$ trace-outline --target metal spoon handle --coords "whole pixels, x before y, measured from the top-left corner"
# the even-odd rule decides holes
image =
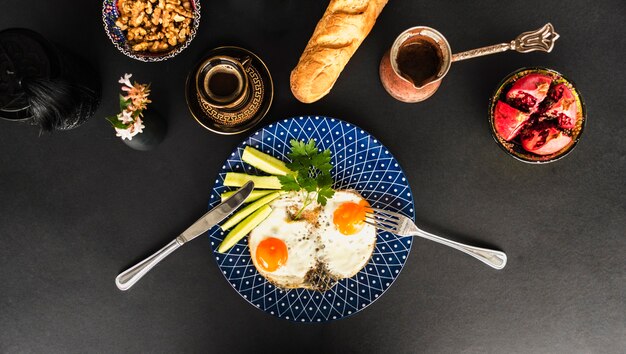
[[[422,237],[441,244],[451,247],[469,255],[477,259],[494,268],[499,270],[504,268],[507,262],[507,257],[505,253],[500,251],[494,250],[471,246],[450,240],[441,237],[419,229],[412,231],[411,235]]]
[[[158,251],[132,267],[121,273],[116,277],[115,282],[118,288],[123,291],[127,290],[131,287],[138,281],[163,259],[180,247],[183,243],[177,238],[176,238]]]
[[[451,61],[454,62],[481,56],[503,52],[509,50],[514,50],[523,53],[540,50],[539,51],[551,52],[554,46],[554,43],[559,37],[551,23],[548,23],[537,30],[525,32],[521,34],[515,39],[509,43],[503,43],[462,52],[452,55]]]

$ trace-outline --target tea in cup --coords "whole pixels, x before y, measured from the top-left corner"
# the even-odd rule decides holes
[[[196,75],[196,88],[202,99],[215,108],[225,110],[235,110],[245,103],[249,95],[249,79],[246,70],[251,60],[248,56],[240,60],[229,56],[221,55],[206,59],[201,65]]]

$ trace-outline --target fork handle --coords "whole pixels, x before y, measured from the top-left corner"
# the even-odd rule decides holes
[[[466,245],[458,242],[453,241],[434,235],[422,230],[412,231],[412,235],[422,237],[441,244],[451,247],[469,255],[477,259],[494,268],[499,270],[504,268],[507,262],[507,257],[505,253],[500,251],[488,249]]]

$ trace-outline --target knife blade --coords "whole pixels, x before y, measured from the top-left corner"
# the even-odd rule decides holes
[[[161,249],[142,261],[118,275],[115,280],[116,286],[123,291],[127,290],[131,287],[163,259],[187,242],[202,234],[224,219],[239,207],[251,193],[254,187],[254,183],[249,181],[229,198],[208,212],[199,219],[182,233],[168,244]]]
[[[250,194],[254,188],[254,184],[251,180],[243,186],[234,194],[216,207],[209,211],[194,223],[177,238],[181,241],[181,245],[193,239],[202,234],[223,220],[241,205]]]

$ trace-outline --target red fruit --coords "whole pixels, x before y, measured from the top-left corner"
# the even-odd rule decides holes
[[[517,108],[528,112],[533,113],[537,110],[540,102],[544,100],[548,93],[552,79],[550,76],[534,73],[533,74],[529,74],[517,80],[506,94],[508,101],[511,105]]]
[[[494,124],[496,131],[501,137],[507,141],[513,140],[520,130],[528,120],[530,118],[530,114],[522,112],[514,108],[502,101],[498,101],[495,108],[494,117]]]
[[[575,127],[577,118],[577,106],[575,97],[569,88],[564,84],[558,84],[550,90],[549,98],[553,103],[545,111],[545,115],[558,119],[559,126],[565,129],[571,129]]]
[[[566,135],[555,126],[557,125],[547,122],[537,124],[525,130],[521,135],[521,143],[523,148],[528,151],[540,155],[549,155],[557,152],[569,144],[572,140],[571,136]]]

